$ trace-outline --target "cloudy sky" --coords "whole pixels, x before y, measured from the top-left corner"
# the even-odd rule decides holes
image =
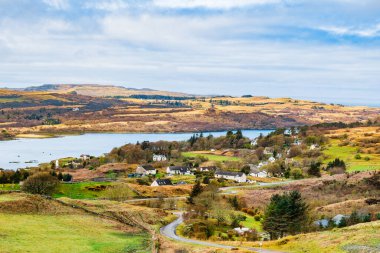
[[[302,98],[348,104],[380,105],[380,0],[171,0],[0,0],[0,86],[19,87],[49,83],[90,83],[122,85],[128,87],[181,91],[196,94],[215,94],[238,95],[246,94]]]

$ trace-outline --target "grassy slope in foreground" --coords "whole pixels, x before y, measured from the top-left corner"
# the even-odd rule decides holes
[[[303,252],[314,253],[328,253],[332,252],[336,253],[351,252],[380,252],[380,221],[374,221],[376,222],[364,223],[340,229],[334,229],[329,231],[291,236],[287,237],[275,242],[271,242],[265,245],[272,249],[276,249],[288,252],[294,252],[299,253]]]
[[[0,252],[74,252],[78,253],[105,252],[129,252],[125,249],[143,250],[145,247],[147,236],[143,234],[139,235],[126,233],[119,231],[111,224],[107,221],[86,215],[42,215],[14,214],[0,214]]]

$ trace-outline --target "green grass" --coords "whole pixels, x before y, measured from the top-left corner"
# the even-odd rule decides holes
[[[187,157],[191,158],[200,157],[198,156],[204,157],[211,161],[223,162],[228,161],[241,161],[241,158],[237,157],[233,157],[217,155],[208,154],[204,154],[189,152],[183,152],[182,155],[183,157]]]
[[[20,190],[20,185],[18,184],[0,184],[0,191],[5,191]]]
[[[331,147],[326,147],[328,148],[322,152],[329,157],[323,161],[326,164],[333,159],[338,158],[344,160],[347,166],[348,171],[363,171],[376,170],[380,169],[380,155],[376,154],[360,154],[362,159],[355,159],[355,155],[357,154],[357,148],[349,146],[338,146],[338,141],[335,140],[331,142]],[[364,157],[369,157],[370,159],[369,161],[365,161]]]
[[[68,197],[74,199],[94,199],[98,198],[105,197],[105,191],[92,191],[85,187],[94,187],[104,185],[108,186],[112,184],[111,182],[79,182],[81,183],[66,184],[62,184],[60,185],[58,193],[57,193],[52,196],[56,198],[63,197]]]
[[[23,252],[35,253],[50,252],[60,252],[93,253],[100,252],[104,253],[123,252],[148,252],[149,238],[148,234],[125,233],[118,230],[109,221],[86,215],[38,215],[16,214],[0,214],[0,252],[10,252],[14,253]]]
[[[248,228],[252,229],[256,229],[258,232],[262,232],[263,230],[261,221],[256,221],[253,216],[248,215],[242,212],[239,212],[239,214],[241,214],[247,217],[247,219],[245,221],[241,222],[241,225]]]
[[[195,183],[196,177],[193,175],[175,175],[171,177],[170,178],[173,183],[177,183],[182,181],[188,183],[188,184],[192,184]]]

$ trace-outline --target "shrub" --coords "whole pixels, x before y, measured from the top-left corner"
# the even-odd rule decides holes
[[[370,159],[371,158],[367,156],[365,157],[364,158],[365,161],[369,161]]]
[[[290,175],[295,179],[299,179],[303,178],[303,173],[301,169],[297,168],[293,168],[292,170],[291,168]]]
[[[37,173],[29,177],[24,182],[21,189],[26,192],[34,194],[47,195],[52,195],[56,190],[59,184],[59,182],[57,178],[45,172],[46,173]]]
[[[361,155],[360,154],[356,154],[355,157],[355,159],[360,160],[361,159]]]
[[[261,216],[259,215],[255,215],[254,217],[255,221],[260,221],[261,220]]]

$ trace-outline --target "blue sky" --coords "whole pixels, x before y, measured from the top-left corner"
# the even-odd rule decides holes
[[[376,0],[209,0],[96,0],[0,0],[0,86],[19,87],[49,83],[90,83],[122,85],[128,87],[181,91],[196,94],[215,94],[238,95],[246,94],[301,98],[348,104],[380,105],[380,1]]]

